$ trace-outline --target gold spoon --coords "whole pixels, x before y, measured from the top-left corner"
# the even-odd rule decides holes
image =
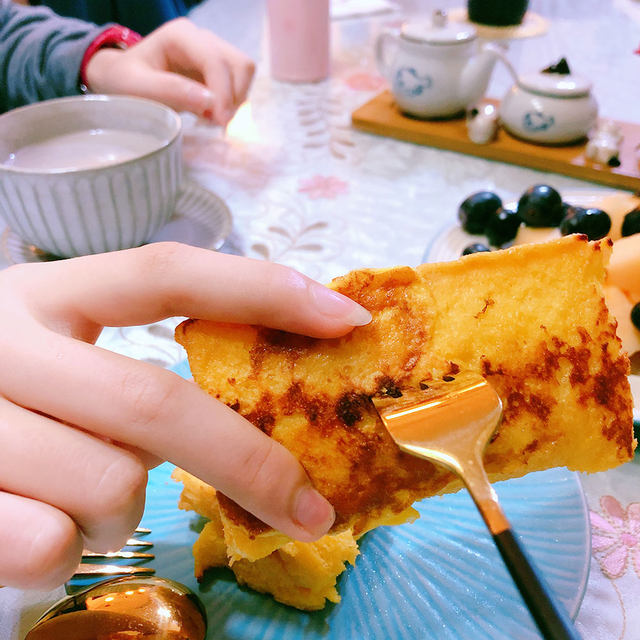
[[[123,577],[100,582],[80,592],[62,599],[48,610],[28,633],[24,640],[95,640],[126,632],[126,638],[143,638],[147,640],[205,640],[207,626],[205,609],[195,593],[182,584],[168,579],[156,577]]]
[[[462,372],[455,376],[447,376],[441,381],[430,381],[419,389],[402,390],[399,397],[373,397],[372,401],[392,439],[405,452],[446,466],[462,479],[492,535],[494,541],[539,630],[546,640],[579,640],[580,636],[563,608],[555,602],[550,591],[514,535],[510,524],[499,503],[497,495],[489,481],[483,465],[483,453],[502,416],[502,405],[499,395],[480,374]]]

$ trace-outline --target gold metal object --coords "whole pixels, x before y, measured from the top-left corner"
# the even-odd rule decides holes
[[[129,565],[106,564],[80,563],[74,572],[74,577],[85,576],[104,576],[127,575],[149,575],[155,573],[155,569],[149,567]]]
[[[490,531],[495,535],[509,528],[509,523],[499,503],[497,495],[489,482],[482,461],[484,450],[501,419],[502,413],[502,404],[499,396],[484,378],[478,374],[465,372],[436,381],[424,383],[421,390],[403,390],[401,398],[388,397],[372,398],[374,405],[392,438],[403,451],[431,461],[440,463],[459,475],[467,488]]]
[[[98,576],[137,575],[149,575],[155,573],[154,569],[135,565],[83,563],[78,565],[73,577]],[[151,553],[138,551],[129,551],[124,548],[113,552],[95,552],[84,549],[82,555],[83,559],[103,558],[135,560],[149,560],[155,558],[155,555]],[[152,542],[135,538],[129,538],[124,547],[143,547],[148,548],[153,546]],[[138,527],[134,533],[141,534],[148,534],[152,530]]]
[[[140,540],[136,538],[129,538],[125,544],[124,546],[141,547],[152,547],[154,543],[144,540]]]
[[[80,563],[73,576],[77,577],[96,576],[141,575],[150,575],[156,572],[155,570],[148,568],[136,566],[96,564],[92,563]],[[100,558],[138,560],[150,560],[155,558],[154,554],[146,552],[130,551],[121,550],[113,552],[107,552],[101,553],[84,549],[82,553],[82,559]],[[125,546],[147,547],[152,547],[154,543],[136,538],[129,538]],[[137,527],[134,533],[143,535],[151,533],[151,529],[143,527]],[[1,584],[0,588],[4,588]]]
[[[422,389],[405,391],[398,397],[373,398],[373,402],[393,440],[405,452],[444,465],[457,474],[467,487],[492,536],[498,550],[537,626],[545,640],[579,640],[580,636],[564,608],[556,603],[552,593],[517,540],[490,484],[483,465],[483,453],[502,417],[502,403],[497,393],[481,375],[472,373],[461,373],[424,384]]]
[[[124,551],[106,552],[102,553],[98,552],[93,552],[85,549],[82,554],[82,558],[107,558],[130,559],[154,559],[155,555],[151,553],[131,551]]]
[[[144,578],[119,578],[101,582],[80,593],[63,599],[46,612],[26,636],[25,640],[68,640],[72,638],[92,639],[114,637],[146,638],[180,640],[204,640],[206,633],[206,614],[203,606],[195,594],[182,584],[163,578],[148,577]]]

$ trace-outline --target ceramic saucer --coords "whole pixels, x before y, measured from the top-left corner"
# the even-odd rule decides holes
[[[454,8],[448,11],[449,19],[454,22],[472,24],[476,31],[479,37],[489,40],[511,40],[542,36],[548,31],[549,23],[547,19],[540,15],[529,11],[526,12],[521,24],[510,26],[492,26],[479,24],[468,20],[467,9],[466,8]]]
[[[232,230],[232,218],[230,210],[220,197],[195,182],[186,182],[177,200],[174,213],[170,221],[152,237],[150,242],[175,241],[191,245],[215,250],[220,248]],[[10,229],[5,229],[0,238],[0,253],[9,264],[49,261],[59,259],[27,243]]]

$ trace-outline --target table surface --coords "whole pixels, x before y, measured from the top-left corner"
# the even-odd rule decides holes
[[[258,71],[249,100],[225,132],[185,115],[184,153],[188,176],[225,199],[233,215],[234,229],[221,250],[288,264],[323,282],[355,268],[419,264],[432,237],[455,222],[458,204],[466,195],[484,188],[511,200],[532,184],[545,182],[564,192],[595,191],[600,186],[560,176],[365,134],[350,128],[350,113],[387,86],[376,70],[373,58],[373,41],[383,27],[435,8],[429,1],[405,0],[390,11],[332,21],[332,76],[326,83],[292,85],[275,82],[269,76],[262,4],[259,0],[237,0],[232,4],[209,0],[192,12],[192,19],[235,43],[258,61]],[[640,44],[640,3],[636,0],[532,0],[529,8],[549,21],[545,35],[509,42],[508,55],[519,72],[534,71],[566,56],[574,70],[591,78],[602,116],[638,122],[640,56],[633,54]],[[581,478],[590,510],[593,545],[589,583],[576,623],[584,639],[640,639],[640,460],[614,470]],[[169,367],[184,359],[184,352],[172,339],[176,319],[144,327],[105,330],[98,344],[114,351]],[[0,640],[14,640],[53,594],[23,594],[6,588],[0,592]],[[495,71],[487,94],[500,99],[512,82],[500,66]],[[442,1],[436,6],[454,9],[461,3]],[[351,2],[356,12],[368,2]],[[0,267],[7,265],[7,256],[0,255]]]

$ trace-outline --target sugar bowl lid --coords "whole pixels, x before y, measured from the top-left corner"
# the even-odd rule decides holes
[[[518,77],[518,84],[525,89],[538,94],[549,96],[569,98],[583,96],[590,93],[593,84],[587,79],[578,75],[572,74],[565,59],[563,57],[560,61],[540,72],[525,75]]]
[[[472,25],[468,24],[458,24],[449,22],[446,12],[439,10],[435,10],[430,21],[412,21],[404,23],[401,29],[401,37],[412,42],[440,45],[445,45],[460,44],[471,41],[477,37],[476,31]]]

